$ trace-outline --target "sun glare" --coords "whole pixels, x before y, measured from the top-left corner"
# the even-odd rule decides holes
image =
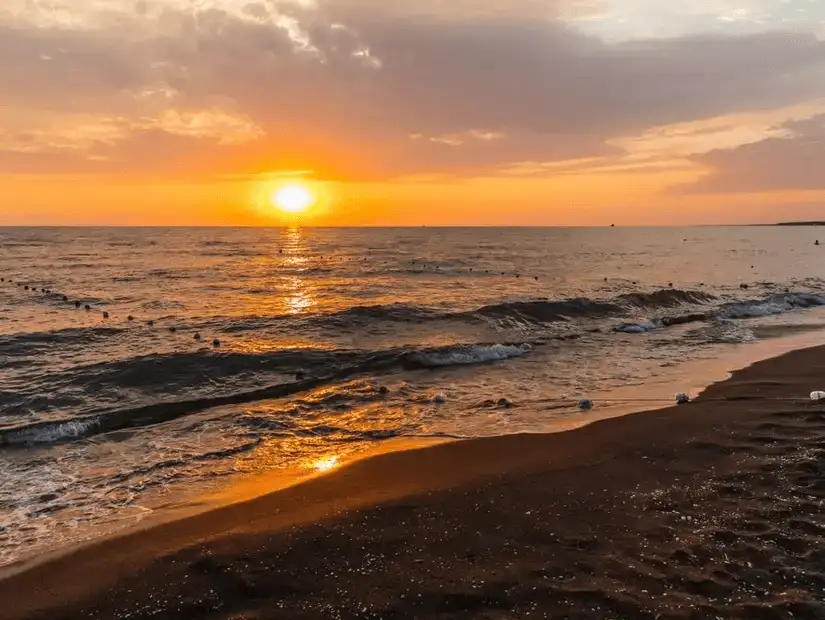
[[[303,185],[297,184],[288,184],[280,187],[273,191],[271,198],[271,204],[276,208],[286,213],[298,214],[306,211],[314,204],[315,198],[311,191]]]

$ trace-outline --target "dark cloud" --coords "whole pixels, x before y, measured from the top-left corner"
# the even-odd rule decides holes
[[[692,160],[709,169],[709,174],[697,183],[677,190],[686,193],[717,193],[792,190],[825,190],[825,113],[809,120],[789,123],[783,127],[790,132],[790,137],[777,137],[727,150],[716,150]]]
[[[231,155],[203,155],[204,140],[190,140],[194,161],[219,160],[229,167],[287,161],[301,168],[320,168],[332,176],[389,176],[435,172],[475,174],[517,161],[548,161],[613,153],[604,140],[638,133],[652,126],[699,119],[745,109],[767,108],[794,103],[825,92],[825,44],[810,35],[767,34],[738,37],[702,37],[612,44],[572,31],[560,20],[493,17],[503,4],[490,0],[490,10],[466,19],[427,12],[376,11],[364,2],[329,3],[314,11],[295,8],[283,14],[296,21],[273,23],[270,3],[250,3],[246,19],[215,9],[196,13],[168,10],[148,29],[138,21],[117,20],[107,29],[84,30],[46,29],[4,26],[0,32],[0,82],[11,86],[0,93],[0,106],[63,113],[139,116],[156,113],[167,107],[192,110],[221,107],[253,120],[267,135],[248,148],[234,147]],[[135,140],[115,147],[100,145],[95,154],[108,157],[107,166],[128,168],[138,158],[167,165],[158,149],[164,140],[146,141],[139,134]],[[473,131],[498,132],[502,138],[487,141],[471,137]],[[544,15],[545,3],[528,1],[526,6]],[[77,166],[101,167],[78,153]],[[174,146],[185,150],[186,139],[177,137]],[[12,156],[6,154],[0,162],[5,168]]]

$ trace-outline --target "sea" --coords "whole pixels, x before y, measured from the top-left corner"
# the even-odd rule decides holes
[[[759,344],[801,334],[825,341],[825,246],[814,245],[821,227],[763,227],[675,228],[4,228],[0,237],[0,567],[99,536],[111,534],[251,479],[274,480],[290,472],[314,474],[381,447],[513,433],[564,430],[605,417],[671,404],[678,391],[694,397],[736,355],[758,350]]]

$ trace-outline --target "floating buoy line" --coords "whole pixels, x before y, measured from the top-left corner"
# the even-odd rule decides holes
[[[31,286],[22,282],[15,282],[12,278],[0,277],[0,283],[13,284],[24,290],[48,296],[48,300],[66,304],[66,308],[84,309],[86,313],[99,312],[103,321],[112,321],[114,318],[110,311],[95,308],[89,303],[84,303],[80,300],[71,300],[69,296],[59,292],[55,292],[48,288]],[[214,338],[212,341],[213,348],[220,348],[222,344],[219,338]],[[193,340],[197,342],[202,342],[204,337],[199,333],[194,333]],[[145,324],[149,327],[153,327],[158,319],[146,319]],[[130,314],[126,318],[127,323],[132,323],[137,320],[134,315]],[[173,325],[168,327],[169,333],[177,333],[179,328]]]

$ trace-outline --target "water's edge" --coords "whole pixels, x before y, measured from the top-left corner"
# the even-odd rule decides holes
[[[192,498],[188,497],[177,502],[173,499],[138,522],[109,534],[64,546],[48,553],[25,557],[5,566],[0,566],[0,581],[57,558],[108,540],[121,538],[145,530],[229,506],[246,502],[299,485],[357,462],[370,459],[385,453],[426,449],[434,445],[452,441],[470,441],[474,439],[422,439],[398,437],[349,455],[329,468],[310,470],[303,469],[277,470],[258,475],[244,475],[228,479],[218,492],[208,492]],[[549,426],[539,434],[550,434],[577,429],[602,420],[658,410],[669,407],[666,403],[677,392],[686,392],[695,398],[711,386],[727,380],[732,374],[765,360],[775,358],[799,350],[825,345],[825,328],[737,346],[715,361],[700,360],[675,368],[673,373],[654,382],[612,391],[601,397],[620,399],[643,395],[644,401],[629,402],[626,406],[599,410],[597,397],[594,411],[581,415],[575,420],[565,420]]]

